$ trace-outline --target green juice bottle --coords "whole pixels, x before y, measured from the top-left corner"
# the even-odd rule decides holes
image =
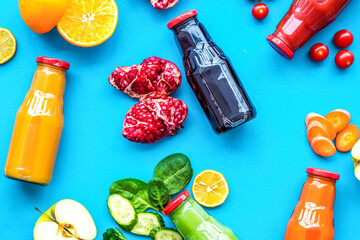
[[[163,211],[164,215],[168,215],[176,227],[186,240],[239,240],[239,239],[230,228],[227,227],[205,212],[203,208],[195,201],[190,197],[190,193],[188,191],[184,191],[171,202],[168,205]]]

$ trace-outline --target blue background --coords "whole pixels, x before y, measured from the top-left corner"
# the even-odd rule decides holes
[[[352,123],[360,124],[359,64],[356,57],[360,56],[359,39],[360,3],[354,0],[335,22],[312,38],[296,55],[292,62],[284,59],[268,46],[264,38],[272,32],[289,7],[290,0],[264,1],[270,8],[269,16],[264,21],[256,21],[251,14],[251,9],[255,2],[247,0],[210,1],[206,0],[181,0],[174,8],[164,11],[153,9],[148,0],[118,0],[119,19],[116,31],[110,39],[101,45],[93,48],[82,48],[71,45],[62,38],[55,29],[44,35],[35,34],[25,25],[19,13],[17,1],[0,0],[0,26],[10,29],[17,39],[18,49],[14,59],[0,67],[0,106],[1,110],[0,133],[0,166],[4,166],[16,113],[27,91],[36,67],[35,58],[40,55],[58,58],[70,62],[64,103],[65,125],[58,155],[53,179],[50,185],[44,187],[16,181],[0,176],[0,239],[31,239],[34,225],[40,214],[34,210],[34,206],[45,210],[61,199],[69,198],[81,202],[92,214],[98,229],[98,240],[107,228],[116,226],[107,209],[106,201],[110,184],[119,179],[130,177],[148,181],[157,162],[167,155],[178,152],[186,153],[191,159],[195,174],[206,169],[212,169],[222,172],[229,182],[230,194],[225,203],[219,207],[206,211],[230,227],[244,240],[283,239],[287,222],[297,202],[301,188],[306,178],[306,168],[311,166],[338,172],[341,176],[337,186],[335,213],[336,240],[352,240],[360,238],[360,184],[354,176],[350,153],[339,153],[329,158],[322,158],[313,153],[307,141],[304,119],[308,112],[315,112],[324,115],[334,109],[341,108],[347,109],[352,115]],[[121,136],[123,119],[128,109],[137,102],[109,85],[107,79],[115,67],[140,63],[143,59],[154,55],[174,61],[184,74],[182,61],[171,32],[166,29],[166,22],[189,9],[198,9],[199,17],[215,41],[230,58],[258,111],[256,119],[222,136],[216,135],[211,128],[197,100],[184,76],[183,85],[172,95],[188,103],[189,113],[184,129],[175,137],[167,137],[157,143],[149,145],[134,144]],[[335,66],[334,57],[338,50],[332,43],[333,33],[344,28],[351,30],[355,38],[354,44],[349,49],[354,53],[356,60],[353,66],[345,70],[340,70]],[[330,53],[328,59],[321,63],[312,62],[308,56],[308,49],[318,41],[329,45]],[[127,239],[143,239],[126,232]],[[170,220],[166,218],[167,225],[171,226]]]

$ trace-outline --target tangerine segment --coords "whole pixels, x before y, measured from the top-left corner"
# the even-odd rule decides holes
[[[348,126],[341,131],[339,133],[337,137],[335,142],[337,150],[341,152],[347,152],[351,150],[354,145],[355,145],[359,138],[359,131],[358,127],[354,124],[349,124]]]
[[[314,138],[311,143],[311,146],[315,153],[319,155],[324,157],[328,157],[333,155],[336,153],[336,149],[332,141],[327,138],[319,136]]]
[[[118,19],[118,9],[114,0],[69,0],[69,6],[57,26],[59,32],[66,40],[72,44],[83,47],[89,47],[99,45],[105,41],[114,33]]]
[[[311,122],[316,120],[317,121],[321,123],[321,124],[325,129],[328,133],[330,137],[330,141],[331,140],[335,139],[337,133],[335,128],[327,119],[320,115],[315,113],[309,113],[306,118],[305,121],[306,126],[308,126]]]
[[[307,135],[309,143],[311,144],[312,140],[316,137],[320,137],[318,136],[324,137],[330,139],[330,137],[328,133],[321,123],[319,121],[313,120],[315,121],[311,121],[311,122],[308,126],[307,131]]]
[[[341,109],[336,109],[325,116],[325,117],[335,128],[337,132],[340,132],[342,130],[349,124],[351,117],[350,113],[348,111]]]
[[[10,60],[14,55],[16,51],[16,40],[12,33],[7,29],[3,28],[0,27],[0,64],[2,64]]]
[[[221,205],[226,199],[228,195],[229,191],[228,185],[226,180],[222,174],[216,171],[212,170],[205,170],[200,173],[195,177],[192,188],[193,194],[196,201],[200,204],[207,207],[215,207]]]

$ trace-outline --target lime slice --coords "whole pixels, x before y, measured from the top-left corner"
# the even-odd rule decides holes
[[[11,32],[7,29],[3,28],[0,27],[0,64],[2,64],[10,60],[14,55],[16,51],[16,42],[15,38]]]

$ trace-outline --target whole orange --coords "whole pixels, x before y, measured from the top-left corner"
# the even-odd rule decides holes
[[[25,23],[35,32],[41,34],[48,32],[55,27],[60,20],[66,10],[68,6],[68,0],[19,0],[19,5],[20,13]]]

